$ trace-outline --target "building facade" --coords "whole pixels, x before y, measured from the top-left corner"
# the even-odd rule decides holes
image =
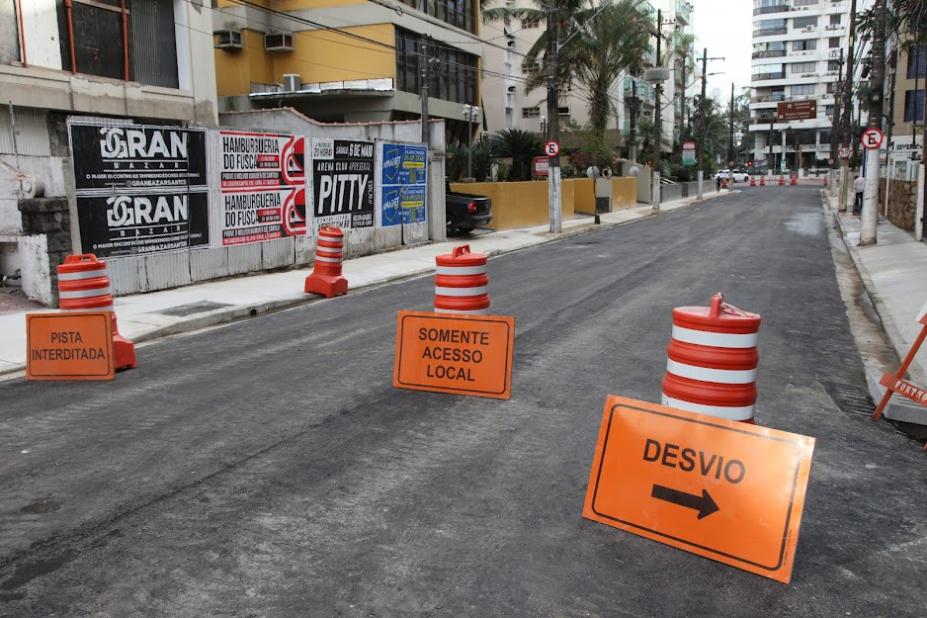
[[[850,0],[754,0],[752,65],[751,133],[754,137],[753,159],[757,168],[778,171],[827,167],[830,154],[831,133],[835,110],[835,101],[849,40]],[[780,121],[776,115],[779,102],[816,100],[817,115],[813,119]]]
[[[48,282],[31,281],[32,261],[45,259],[45,273],[49,268],[48,260],[23,232],[18,200],[34,195],[69,198],[73,209],[73,175],[70,164],[67,123],[70,118],[86,116],[144,123],[207,126],[217,126],[216,84],[213,62],[194,62],[194,58],[211,58],[212,32],[210,0],[0,0],[0,91],[3,105],[0,109],[0,276],[22,272],[21,282],[27,295],[47,300]]]
[[[885,129],[888,137],[887,150],[887,168],[885,176],[901,180],[916,180],[917,165],[923,160],[923,152],[925,121],[925,91],[927,87],[927,46],[913,44],[912,37],[904,33],[893,33],[889,38],[887,55],[885,104],[888,121]]]
[[[422,110],[421,95],[425,86],[424,74],[427,70],[429,115],[444,119],[451,135],[464,138],[468,129],[463,114],[464,105],[480,105],[480,78],[479,0],[375,0],[261,0],[247,3],[219,0],[213,13],[216,70],[220,112],[288,106],[313,119],[328,122],[363,122],[419,119]]]

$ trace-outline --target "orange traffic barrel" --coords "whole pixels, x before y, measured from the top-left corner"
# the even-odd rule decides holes
[[[436,267],[434,309],[439,313],[486,314],[491,302],[488,293],[487,256],[481,253],[471,253],[468,245],[462,245],[454,248],[451,253],[436,256]]]
[[[759,186],[766,186],[765,176],[761,174],[760,179]]]
[[[757,186],[756,183],[756,179],[754,175],[751,175],[750,178],[750,184],[749,186],[753,187]]]
[[[755,383],[758,360],[757,343],[761,317],[724,303],[723,295],[719,293],[714,296],[710,307],[678,307],[673,310],[672,338],[667,350],[668,360],[662,386],[662,403],[668,406],[716,417],[748,422],[753,422],[757,392]]]
[[[780,174],[778,181],[778,186],[785,186],[785,184],[784,175],[782,175]]]
[[[313,269],[313,273],[306,278],[304,286],[304,292],[318,294],[329,298],[339,295],[347,294],[348,288],[348,282],[342,275],[342,267],[344,251],[344,235],[340,228],[332,226],[322,226],[318,233]]]
[[[792,174],[790,177],[790,185],[795,187],[798,183],[797,182],[797,174]]]
[[[103,311],[112,313],[114,362],[116,370],[137,367],[134,343],[122,337],[118,330],[117,322],[113,307],[113,300],[106,262],[92,254],[67,255],[63,264],[57,266],[59,301],[60,309],[66,311]]]

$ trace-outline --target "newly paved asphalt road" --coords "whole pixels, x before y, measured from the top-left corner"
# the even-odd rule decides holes
[[[494,313],[518,316],[512,400],[500,401],[395,390],[391,385],[396,310],[430,308],[433,282],[429,277],[376,289],[140,348],[138,369],[120,374],[114,383],[0,383],[0,615],[344,616],[617,616],[714,615],[874,616],[923,615],[927,602],[927,467],[918,446],[883,423],[870,423],[862,370],[840,298],[819,195],[813,187],[752,189],[663,216],[502,256],[489,262]],[[782,585],[579,517],[605,394],[658,400],[673,306],[705,303],[720,288],[731,303],[762,314],[758,422],[818,438],[792,584]]]

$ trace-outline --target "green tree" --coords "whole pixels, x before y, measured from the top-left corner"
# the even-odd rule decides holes
[[[517,129],[506,129],[499,132],[491,138],[493,156],[498,157],[511,158],[512,162],[511,169],[508,176],[508,180],[530,180],[532,171],[532,158],[541,155],[542,147],[540,139],[533,133]]]
[[[575,78],[582,86],[590,106],[590,116],[594,130],[604,137],[609,116],[613,109],[609,93],[610,88],[622,71],[639,72],[643,64],[643,59],[649,47],[650,27],[646,14],[636,7],[640,0],[621,0],[603,5],[593,0],[551,0],[557,8],[558,30],[561,43],[558,59],[557,83],[561,89],[569,86]],[[548,66],[547,49],[548,36],[545,30],[525,55],[522,65],[527,77],[525,88],[527,92],[547,85]],[[484,21],[519,21],[524,28],[547,23],[546,1],[536,0],[537,8],[498,7],[482,10]]]

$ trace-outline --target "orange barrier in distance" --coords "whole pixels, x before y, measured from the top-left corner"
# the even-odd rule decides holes
[[[790,582],[815,438],[697,414],[611,395],[606,400],[583,509],[583,517],[784,583]]]
[[[64,312],[27,314],[27,380],[114,380],[114,367],[112,311],[98,312]]]
[[[506,399],[510,398],[515,325],[515,318],[508,316],[476,316],[407,311],[400,311],[397,317],[397,330],[393,385],[398,388]]]

